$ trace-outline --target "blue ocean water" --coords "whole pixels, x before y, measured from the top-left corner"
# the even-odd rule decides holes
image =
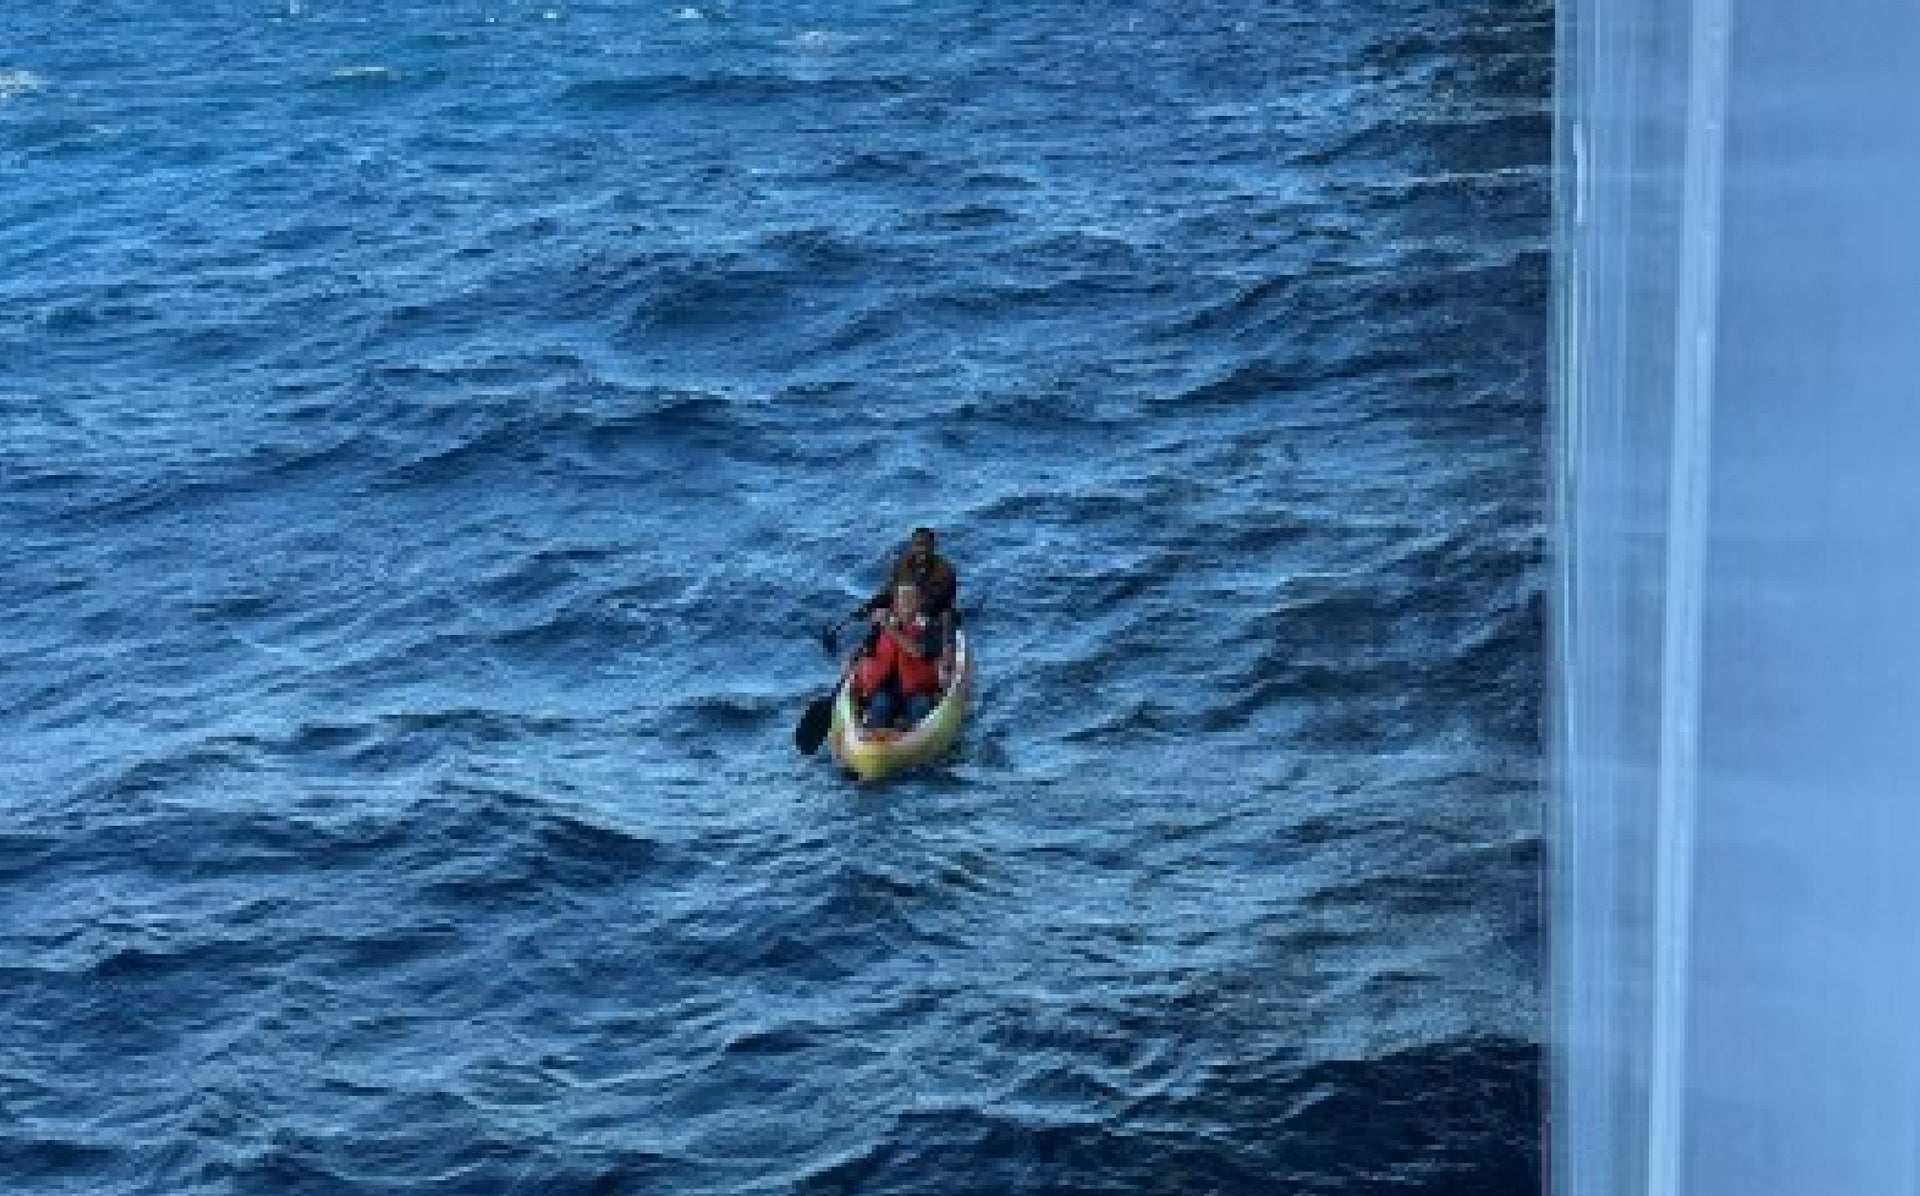
[[[63,0],[0,8],[0,1187],[11,1193],[1515,1193],[1537,1191],[1539,740],[1550,3],[1545,0],[689,3],[544,0]],[[877,583],[880,560],[916,522],[941,529],[981,653],[981,706],[955,756],[924,775],[866,790],[792,749],[794,721],[833,681],[816,633]]]

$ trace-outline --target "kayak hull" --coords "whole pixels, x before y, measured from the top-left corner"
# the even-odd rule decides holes
[[[925,719],[909,731],[865,730],[860,727],[851,684],[842,685],[834,706],[828,740],[832,754],[841,767],[862,781],[878,781],[935,761],[949,750],[961,735],[973,696],[974,662],[970,644],[964,632],[956,632],[954,678],[943,697]]]

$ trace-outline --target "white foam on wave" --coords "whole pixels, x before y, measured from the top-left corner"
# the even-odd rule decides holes
[[[399,73],[395,68],[372,64],[341,67],[332,72],[332,78],[340,80],[386,81],[398,78]]]
[[[14,97],[43,89],[47,85],[44,77],[25,69],[8,69],[0,68],[0,102]]]
[[[812,29],[803,32],[788,40],[789,48],[811,53],[830,53],[848,46],[854,39],[849,35],[826,30]]]

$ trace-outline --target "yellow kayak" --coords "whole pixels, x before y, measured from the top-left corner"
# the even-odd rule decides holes
[[[842,685],[833,708],[829,737],[832,754],[841,766],[863,781],[876,781],[936,759],[951,747],[962,731],[973,692],[973,661],[969,640],[963,632],[956,632],[953,682],[928,716],[909,731],[878,729],[870,731],[861,728],[850,683]]]

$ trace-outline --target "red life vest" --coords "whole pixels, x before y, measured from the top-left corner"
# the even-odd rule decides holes
[[[879,636],[873,654],[859,662],[855,675],[856,692],[862,696],[868,696],[880,689],[890,677],[897,679],[902,694],[938,696],[942,692],[938,654],[924,659],[917,659],[898,649],[892,636],[884,633]],[[901,630],[900,635],[922,636],[927,626],[925,618],[917,618],[913,624]]]
[[[864,699],[870,697],[885,685],[892,670],[893,646],[883,639],[872,654],[862,657],[856,664],[854,676],[854,689],[857,696]]]
[[[904,694],[938,696],[942,689],[939,672],[939,656],[937,644],[932,655],[918,659],[898,650],[889,637],[883,637],[894,651],[896,675]],[[903,629],[902,634],[924,639],[928,624],[924,617],[919,617],[909,628]]]

